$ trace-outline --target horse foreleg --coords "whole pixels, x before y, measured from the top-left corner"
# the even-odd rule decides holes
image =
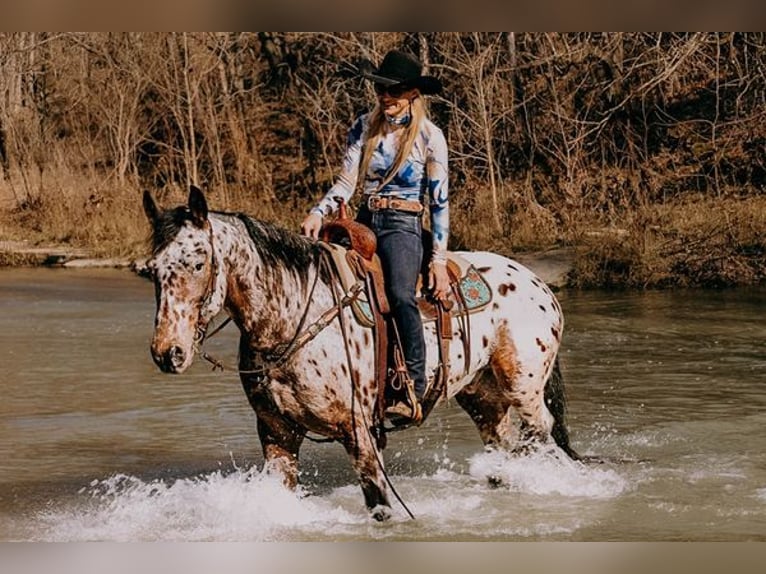
[[[305,430],[280,417],[269,414],[261,415],[257,416],[257,428],[263,451],[265,461],[264,469],[267,473],[281,475],[284,485],[291,489],[295,489],[298,482],[298,455],[300,447],[305,436]]]
[[[366,506],[375,520],[380,521],[388,520],[391,516],[391,509],[387,491],[382,455],[371,432],[364,428],[357,427],[355,432],[351,432],[343,441],[344,446],[351,459],[352,465],[357,474],[364,496]]]

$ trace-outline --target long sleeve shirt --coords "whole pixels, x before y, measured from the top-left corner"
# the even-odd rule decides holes
[[[402,167],[381,190],[377,188],[386,177],[395,159],[397,148],[397,137],[395,133],[388,133],[380,141],[372,156],[363,184],[364,202],[369,194],[377,194],[424,202],[427,196],[433,240],[433,262],[446,263],[446,253],[449,234],[448,157],[446,140],[441,129],[426,118],[422,123],[419,136],[415,140],[412,150]],[[369,124],[370,114],[364,114],[356,120],[349,132],[341,172],[336,182],[312,211],[324,217],[333,213],[337,208],[337,199],[343,199],[347,204],[356,189],[364,145]]]

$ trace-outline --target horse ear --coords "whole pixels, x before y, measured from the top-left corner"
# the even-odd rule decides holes
[[[159,215],[159,211],[157,206],[151,194],[148,190],[145,190],[143,194],[143,208],[150,222],[154,225],[158,219]]]
[[[208,218],[208,208],[206,200],[202,191],[197,186],[191,185],[188,203],[189,210],[191,214],[193,223],[199,227],[203,227]]]

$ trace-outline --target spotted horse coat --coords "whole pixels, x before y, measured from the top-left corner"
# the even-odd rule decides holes
[[[153,227],[153,250],[148,263],[156,290],[156,316],[150,354],[164,372],[181,373],[191,365],[201,335],[214,317],[224,310],[240,329],[239,368],[242,385],[254,411],[267,471],[280,473],[288,487],[297,485],[299,448],[309,431],[335,440],[344,445],[361,484],[366,504],[374,519],[383,520],[390,516],[390,503],[381,450],[374,434],[376,391],[373,343],[370,330],[356,323],[348,306],[315,335],[290,348],[289,342],[323,319],[336,304],[332,276],[319,264],[321,249],[309,239],[267,223],[236,214],[209,212],[203,192],[192,186],[187,205],[161,211],[148,191],[144,195],[144,209]],[[511,450],[553,440],[571,457],[578,458],[570,445],[564,419],[565,401],[557,358],[564,323],[561,307],[548,287],[530,271],[513,260],[489,252],[461,252],[462,256],[483,274],[493,291],[494,301],[471,316],[469,368],[451,370],[446,393],[468,412],[486,446]],[[435,373],[439,355],[435,324],[424,325],[427,348],[427,372]],[[456,319],[449,360],[454,365],[466,364]]]

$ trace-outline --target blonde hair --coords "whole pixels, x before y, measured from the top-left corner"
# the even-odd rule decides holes
[[[378,192],[391,181],[403,166],[410,153],[421,128],[423,120],[427,117],[427,112],[422,98],[419,94],[410,101],[410,121],[399,136],[399,145],[392,167],[378,186]],[[363,183],[366,178],[373,153],[383,136],[387,121],[379,102],[373,111],[369,122],[366,140],[364,147],[360,171]]]

